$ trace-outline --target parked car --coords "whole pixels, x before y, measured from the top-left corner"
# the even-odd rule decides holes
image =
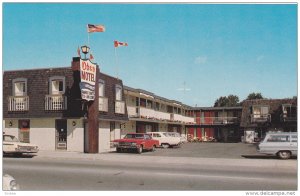
[[[180,133],[176,132],[167,132],[167,136],[168,135],[172,137],[176,137],[180,138],[181,145],[183,143],[185,143],[187,142],[187,139],[184,134],[180,135]]]
[[[38,150],[38,146],[33,144],[20,142],[16,137],[12,135],[8,135],[4,134],[3,137],[3,154],[9,154],[22,155],[22,153],[37,153],[39,149]]]
[[[154,151],[156,147],[160,146],[159,145],[159,141],[157,140],[152,139],[151,135],[143,133],[127,133],[123,139],[118,139],[113,141],[114,145],[116,148],[117,152],[120,152],[127,149],[136,150],[139,154],[146,150]]]
[[[297,156],[297,149],[298,151],[297,144],[297,133],[295,132],[268,132],[265,137],[262,141],[258,146],[258,152],[261,153],[271,155],[275,155],[282,159],[288,159],[292,156]]]
[[[2,181],[2,185],[3,191],[16,191],[20,189],[20,187],[18,183],[16,182],[15,178],[14,178],[10,175],[6,174],[4,175],[3,176]]]
[[[179,146],[181,144],[181,140],[180,137],[176,137],[173,133],[169,132],[150,132],[146,133],[151,135],[153,139],[155,139],[159,141],[159,146],[164,147],[162,148],[167,148],[175,146]]]

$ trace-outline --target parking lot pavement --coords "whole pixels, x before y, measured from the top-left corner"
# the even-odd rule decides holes
[[[277,157],[272,156],[268,156],[261,154],[257,153],[256,149],[256,145],[252,144],[238,143],[204,143],[187,143],[183,144],[179,147],[169,148],[168,149],[158,148],[153,152],[143,152],[142,154],[138,154],[135,152],[122,153],[118,153],[115,151],[103,153],[95,154],[88,154],[80,152],[58,151],[40,151],[35,155],[24,155],[23,158],[29,156],[27,157],[42,158],[51,158],[58,159],[65,158],[88,159],[92,160],[101,158],[110,157],[110,158],[115,157],[116,159],[121,158],[128,157],[126,158],[135,157],[149,157],[147,158],[155,157],[159,158],[163,157],[168,158],[166,157],[174,158],[178,157],[187,158],[198,158],[231,159],[243,159],[247,160],[254,159],[277,159]]]
[[[144,155],[149,156],[161,156],[182,157],[215,158],[243,159],[246,158],[253,158],[261,156],[261,155],[257,153],[255,144],[235,143],[208,143],[202,142],[204,143],[185,143],[179,147],[169,148],[167,149],[157,148],[155,152],[144,153]]]

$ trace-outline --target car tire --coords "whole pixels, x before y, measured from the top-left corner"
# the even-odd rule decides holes
[[[154,144],[151,150],[153,153],[156,149],[156,146]]]
[[[143,152],[143,146],[141,144],[137,149],[137,153],[140,154]]]
[[[161,146],[166,149],[167,148],[171,147],[170,146],[169,144],[162,144]]]
[[[289,159],[291,156],[291,152],[289,151],[279,151],[277,154],[277,156],[281,159]]]

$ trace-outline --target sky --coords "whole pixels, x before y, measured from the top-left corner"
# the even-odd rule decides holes
[[[207,107],[213,106],[216,99],[222,96],[237,95],[240,101],[244,100],[251,92],[259,92],[266,98],[285,98],[297,96],[297,4],[156,4],[68,3],[22,3],[3,3],[2,44],[2,70],[15,70],[71,66],[72,57],[77,57],[77,48],[88,43],[87,24],[103,24],[107,30],[102,33],[90,33],[89,42],[95,62],[100,65],[100,72],[122,79],[124,85],[145,90],[166,98],[179,101],[190,106]],[[113,40],[129,43],[127,47],[119,47],[115,50]]]

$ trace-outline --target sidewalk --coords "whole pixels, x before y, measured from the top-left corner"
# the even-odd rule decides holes
[[[204,158],[186,157],[152,156],[143,156],[143,154],[121,153],[108,152],[92,154],[84,153],[80,152],[58,151],[48,151],[40,150],[34,158],[47,158],[59,160],[60,159],[88,161],[105,161],[112,162],[133,163],[131,162],[138,163],[165,164],[188,165],[198,165],[219,166],[231,166],[260,167],[278,167],[276,166],[285,167],[291,169],[297,169],[297,160],[286,160],[268,159],[270,160],[262,159],[237,159],[215,158]]]

